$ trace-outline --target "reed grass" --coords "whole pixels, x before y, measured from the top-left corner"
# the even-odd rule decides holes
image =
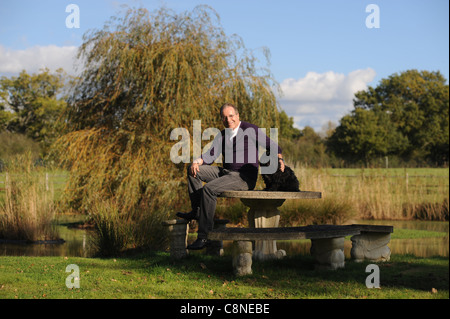
[[[95,231],[90,238],[92,247],[97,254],[102,255],[113,255],[119,253],[124,248],[125,248],[129,239],[129,232],[130,228],[128,223],[121,221],[120,210],[117,203],[111,200],[102,201],[98,200],[93,203],[90,214],[95,225]]]
[[[150,211],[143,209],[131,214],[115,198],[104,199],[96,198],[92,203],[89,210],[89,214],[94,222],[94,231],[90,237],[91,248],[95,255],[100,256],[113,256],[118,255],[125,250],[134,248],[163,250],[167,248],[168,244],[168,236],[167,231],[162,225],[162,221],[167,219],[167,215],[164,210]]]
[[[4,239],[33,241],[42,240],[53,240],[58,239],[58,234],[53,224],[56,208],[54,201],[54,194],[53,187],[46,177],[46,175],[42,168],[34,166],[32,161],[31,154],[21,155],[8,162],[7,169],[5,176],[5,184],[3,200],[0,203],[0,238]]]
[[[302,190],[319,191],[323,193],[323,203],[317,203],[321,207],[329,205],[328,201],[339,203],[349,210],[349,217],[355,217],[359,219],[378,219],[405,220],[418,219],[448,221],[449,195],[448,169],[428,169],[424,171],[415,169],[407,170],[371,169],[338,170],[328,169],[315,169],[303,167],[298,167],[294,169],[301,183]],[[309,205],[300,203],[297,205]]]
[[[300,182],[300,188],[304,191],[317,191],[322,192],[322,199],[300,200],[288,200],[279,208],[281,216],[280,221],[280,226],[293,226],[309,224],[345,224],[357,219],[374,220],[424,220],[449,221],[449,168],[435,169],[345,169],[318,169],[301,166],[296,166],[294,171]],[[239,201],[228,200],[219,200],[216,212],[219,217],[229,219],[232,224],[246,224],[246,213],[248,209]],[[264,184],[259,179],[256,189],[264,189]]]

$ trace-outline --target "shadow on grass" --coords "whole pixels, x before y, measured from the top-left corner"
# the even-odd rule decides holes
[[[272,295],[268,297],[282,298],[286,296],[314,297],[321,296],[331,296],[331,298],[338,298],[344,296],[355,296],[355,290],[368,291],[365,285],[366,279],[370,272],[366,272],[366,267],[370,262],[357,263],[347,259],[345,268],[333,271],[321,270],[316,270],[312,256],[298,255],[290,256],[283,259],[260,262],[254,260],[252,266],[253,274],[245,277],[237,277],[233,275],[231,256],[227,255],[221,257],[204,255],[199,253],[193,254],[184,259],[178,260],[171,259],[168,253],[158,252],[149,252],[142,254],[124,257],[130,259],[130,268],[146,269],[149,275],[158,275],[158,271],[169,270],[174,273],[181,273],[185,275],[187,280],[198,281],[205,279],[213,281],[219,286],[224,282],[238,282],[253,287],[279,291],[280,295]],[[391,261],[377,264],[380,270],[380,283],[385,292],[390,289],[401,290],[405,289],[431,292],[433,287],[439,291],[449,291],[449,277],[448,258],[442,257],[421,258],[410,255],[391,256]]]

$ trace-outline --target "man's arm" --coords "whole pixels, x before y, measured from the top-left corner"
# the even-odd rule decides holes
[[[190,167],[190,174],[194,177],[195,177],[199,170],[199,166],[203,164],[203,162],[204,162],[202,158],[197,158],[199,159],[194,160],[192,165]]]
[[[196,177],[196,175],[199,170],[199,166],[205,164],[212,164],[220,155],[222,151],[222,137],[223,139],[222,133],[224,132],[219,132],[215,137],[211,146],[207,151],[203,154],[199,158],[195,159],[190,167],[190,174],[195,177]]]

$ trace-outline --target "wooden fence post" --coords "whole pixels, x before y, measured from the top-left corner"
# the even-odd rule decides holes
[[[409,179],[409,175],[410,174],[406,173],[406,190],[408,193]]]

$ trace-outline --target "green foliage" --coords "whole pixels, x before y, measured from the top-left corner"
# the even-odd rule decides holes
[[[38,159],[41,153],[41,148],[39,144],[28,137],[22,134],[16,134],[5,131],[0,133],[0,159],[3,163],[11,161],[14,158],[20,155],[25,155],[29,153],[33,160]],[[1,172],[1,166],[0,169]]]
[[[3,76],[0,80],[0,129],[6,129],[11,132],[23,134],[40,143],[44,151],[47,151],[50,145],[60,133],[62,126],[59,118],[66,105],[63,94],[63,90],[67,77],[62,69],[59,69],[52,75],[48,69],[43,69],[40,73],[30,75],[24,70],[18,76],[9,78]]]
[[[313,128],[307,126],[302,130],[298,130],[298,137],[295,133],[296,138],[285,138],[283,136],[280,140],[280,144],[283,150],[284,155],[289,165],[299,165],[313,167],[326,167],[332,165],[334,158],[332,154],[328,153],[325,144],[325,140],[320,135],[315,132]]]
[[[3,106],[0,101],[0,131],[3,131],[6,127],[7,123],[14,117],[13,113],[4,110],[4,106]]]
[[[350,115],[345,116],[328,142],[330,149],[340,156],[350,160],[367,162],[375,157],[395,154],[407,159],[417,159],[431,163],[441,165],[449,162],[449,87],[444,77],[438,72],[409,70],[398,74],[394,74],[382,81],[376,88],[370,87],[365,91],[361,91],[355,94],[354,104],[355,108]]]
[[[393,129],[393,126],[387,113],[367,110],[360,108],[356,108],[351,115],[344,116],[341,120],[341,124],[335,131],[328,141],[328,146],[339,156],[344,159],[352,161],[360,161],[367,164],[373,158],[394,154],[401,152],[403,136]]]
[[[283,109],[280,113],[279,119],[280,123],[279,130],[280,130],[279,135],[284,138],[289,139],[294,139],[299,138],[302,134],[300,130],[294,127],[294,125],[293,118],[288,116]]]

